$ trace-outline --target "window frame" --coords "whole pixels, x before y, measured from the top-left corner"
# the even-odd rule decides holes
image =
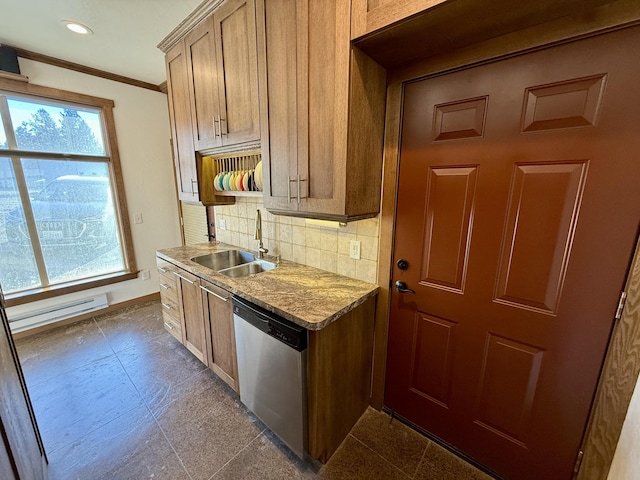
[[[0,78],[0,91],[40,98],[44,101],[51,101],[101,110],[105,151],[106,155],[91,155],[57,154],[6,149],[0,150],[0,154],[11,159],[18,158],[42,158],[44,154],[48,158],[62,158],[68,160],[85,160],[89,157],[106,162],[111,175],[111,183],[114,199],[114,207],[117,213],[118,226],[120,231],[125,269],[119,272],[90,277],[86,279],[33,288],[5,295],[6,305],[9,307],[89,289],[137,278],[138,272],[136,263],[119,153],[113,111],[116,103],[112,100],[29,83],[24,81]]]

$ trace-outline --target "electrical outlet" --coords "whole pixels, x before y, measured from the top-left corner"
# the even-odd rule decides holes
[[[149,280],[150,278],[150,271],[148,270],[144,270],[141,272],[141,276],[142,280]]]
[[[142,224],[143,222],[143,218],[141,213],[136,213],[134,217],[134,223],[137,224]]]
[[[358,260],[360,259],[360,250],[361,242],[359,241],[352,240],[350,243],[349,254],[350,258]]]
[[[224,219],[220,219],[219,222],[219,229],[222,230],[226,230],[226,220]]]

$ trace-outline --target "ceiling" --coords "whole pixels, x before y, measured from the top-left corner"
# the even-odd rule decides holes
[[[155,46],[200,4],[201,0],[6,0],[0,0],[0,44],[5,44],[154,84],[159,84],[166,80],[164,54]],[[73,20],[92,28],[93,35],[79,35],[68,30],[61,20]]]

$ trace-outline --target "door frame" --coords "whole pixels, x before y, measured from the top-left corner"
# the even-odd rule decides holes
[[[388,72],[389,84],[387,94],[379,248],[378,281],[380,288],[377,299],[371,405],[379,410],[383,407],[390,308],[394,233],[398,191],[403,88],[406,81],[442,75],[577,40],[635,26],[640,25],[640,10],[623,7],[586,23],[581,23],[576,18],[571,25],[553,23],[536,27],[537,31],[533,36],[531,31],[517,32],[439,57]],[[625,286],[627,294],[626,305],[621,317],[614,326],[581,448],[584,453],[577,480],[606,480],[633,392],[640,374],[640,362],[636,346],[640,343],[640,242],[638,241]]]

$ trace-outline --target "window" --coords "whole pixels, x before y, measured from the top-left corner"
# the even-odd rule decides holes
[[[126,212],[123,193],[117,189],[122,184],[115,140],[106,133],[113,132],[112,101],[15,82],[0,80],[0,282],[8,299],[33,296],[39,298],[135,277],[133,253],[130,248],[130,231],[121,212]]]

